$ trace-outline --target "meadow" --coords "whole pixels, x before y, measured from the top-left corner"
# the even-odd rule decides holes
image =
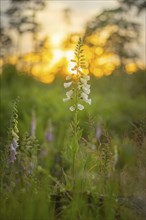
[[[76,1],[32,0],[6,0],[1,2],[0,12],[1,16],[0,41],[0,90],[1,94],[0,107],[0,220],[144,220],[146,216],[146,151],[145,94],[146,76],[145,53],[145,13],[146,5],[145,0],[108,0],[87,1],[81,0]]]
[[[133,74],[128,74],[123,72],[119,69],[112,74],[98,79],[92,76],[90,81],[91,87],[91,93],[92,105],[85,105],[85,110],[78,112],[78,129],[75,134],[74,126],[75,128],[74,114],[69,109],[70,104],[63,102],[65,91],[63,84],[66,80],[58,73],[54,82],[50,84],[43,84],[32,77],[16,70],[15,66],[6,64],[0,77],[1,83],[1,107],[0,118],[1,124],[0,129],[1,179],[0,220],[53,220],[57,219],[70,220],[91,220],[95,219],[100,220],[137,220],[144,219],[146,213],[145,206],[145,113],[145,98],[144,94],[145,86],[145,70],[140,70]],[[10,147],[15,136],[18,143],[16,157],[14,161],[13,154],[10,162]],[[74,146],[77,146],[76,154],[74,160]]]

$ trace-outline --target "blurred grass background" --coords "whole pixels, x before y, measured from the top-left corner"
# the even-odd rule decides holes
[[[66,129],[72,117],[72,113],[68,109],[70,104],[62,102],[62,100],[65,95],[65,90],[63,86],[64,79],[58,75],[53,84],[46,85],[36,80],[31,77],[17,71],[14,66],[9,65],[5,66],[3,74],[0,76],[1,84],[1,107],[0,118],[2,126],[0,127],[1,141],[6,138],[7,130],[13,101],[18,97],[20,97],[20,101],[18,106],[19,114],[19,119],[20,135],[23,135],[25,131],[29,132],[32,115],[32,111],[35,111],[37,123],[36,135],[41,142],[44,140],[44,132],[47,126],[49,120],[51,120],[54,126],[56,134],[56,139],[58,131]],[[140,71],[132,75],[124,74],[114,74],[97,79],[93,75],[91,78],[91,90],[92,106],[86,106],[86,110],[79,115],[81,125],[86,128],[86,121],[88,121],[90,116],[92,116],[97,124],[105,124],[114,135],[120,135],[128,133],[132,123],[136,121],[143,120],[145,115],[145,71]]]

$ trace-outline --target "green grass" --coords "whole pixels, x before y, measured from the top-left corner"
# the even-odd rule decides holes
[[[80,147],[75,159],[75,172],[73,178],[72,167],[72,154],[71,147],[76,144],[74,138],[70,123],[73,118],[73,114],[69,110],[69,103],[64,103],[62,100],[65,95],[65,90],[63,87],[64,80],[58,75],[54,82],[48,85],[44,84],[35,80],[31,77],[17,72],[14,66],[5,66],[4,71],[1,76],[1,107],[0,118],[1,124],[0,128],[1,180],[0,219],[5,220],[75,220],[79,219],[84,220],[132,220],[141,220],[144,216],[143,196],[145,175],[144,170],[145,165],[144,151],[145,125],[144,121],[145,111],[145,98],[144,94],[145,78],[144,70],[132,75],[122,74],[116,74],[98,79],[91,77],[91,90],[92,106],[86,106],[85,111],[79,112],[80,127],[82,130],[82,137],[78,139]],[[13,103],[19,95],[18,112],[19,144],[17,158],[14,164],[8,164],[7,157],[9,153],[10,145],[7,133],[10,123],[10,118],[13,106]],[[35,111],[37,124],[36,133],[36,139],[29,136],[30,126],[33,109]],[[49,119],[51,120],[53,128],[54,138],[51,143],[46,141],[45,134]],[[97,123],[102,129],[102,134],[99,140],[95,137],[95,132]],[[115,165],[115,149],[117,149],[118,155],[118,159]]]
[[[38,139],[43,140],[43,132],[48,120],[51,119],[56,127],[56,128],[62,124],[62,119],[64,124],[68,125],[73,114],[68,109],[70,103],[63,103],[62,99],[65,97],[65,90],[63,87],[63,81],[59,76],[51,85],[46,85],[34,80],[29,76],[17,74],[14,67],[7,66],[5,69],[1,77],[1,113],[0,117],[2,124],[1,129],[2,137],[6,134],[12,102],[19,96],[20,98],[20,102],[18,108],[19,109],[20,131],[22,133],[29,129],[31,118],[31,114],[32,110],[35,110],[37,119],[37,135]],[[88,115],[90,115],[98,122],[105,123],[114,133],[127,132],[128,129],[131,122],[142,119],[144,117],[145,101],[144,91],[145,75],[144,71],[133,75],[122,74],[117,76],[116,74],[98,79],[92,77],[91,82],[91,90],[92,106],[86,106],[86,110],[79,115],[81,124],[88,120]]]

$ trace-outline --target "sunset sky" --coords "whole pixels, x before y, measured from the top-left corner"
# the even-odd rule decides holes
[[[108,9],[115,8],[119,5],[118,4],[117,0],[96,0],[92,1],[78,0],[70,1],[72,0],[58,1],[54,0],[52,1],[46,1],[48,2],[47,6],[43,12],[38,13],[38,19],[42,25],[42,35],[46,35],[50,36],[51,42],[53,47],[58,47],[62,39],[65,38],[66,34],[73,32],[82,32],[84,29],[86,22],[88,21],[99,13],[104,9]],[[146,27],[145,20],[145,14],[143,13],[138,17],[133,18],[137,20],[141,23],[142,27],[140,45],[139,45],[141,53],[141,56],[144,57],[145,32]],[[31,48],[30,41],[26,39],[30,37],[28,36],[30,35],[26,36],[25,37],[22,51],[26,52],[32,49]],[[64,14],[63,11],[68,8],[70,9],[70,21],[67,23],[64,18]],[[2,11],[4,11],[9,7],[9,0],[3,0],[1,1],[1,5]],[[27,46],[26,44],[27,41]]]
[[[117,0],[104,0],[86,1],[82,0],[74,1],[67,0],[63,1],[47,1],[47,7],[43,11],[37,12],[37,20],[41,25],[41,30],[38,36],[43,39],[45,35],[49,38],[51,45],[52,52],[53,56],[49,64],[50,57],[49,53],[45,52],[44,57],[47,58],[47,63],[43,66],[44,72],[44,76],[42,80],[43,81],[50,82],[55,77],[50,78],[46,81],[46,76],[48,76],[48,71],[52,70],[62,58],[66,58],[68,64],[73,57],[73,49],[63,50],[61,47],[62,41],[66,39],[69,34],[73,33],[77,33],[84,34],[86,23],[96,16],[105,9],[107,10],[117,8],[119,4]],[[132,46],[139,52],[143,65],[145,62],[145,39],[146,33],[145,14],[143,11],[138,17],[132,9],[128,15],[128,19],[130,19],[133,21],[138,21],[141,25],[141,36],[138,45],[134,44]],[[102,64],[100,68],[98,68],[96,59],[95,62],[95,74],[97,77],[105,74],[111,74],[115,67],[111,66],[112,59],[114,60],[116,59],[113,55],[107,56],[101,57],[102,62],[98,60],[99,63]],[[32,35],[28,33],[21,36],[21,47],[19,53],[21,55],[25,53],[32,52]],[[40,64],[38,67],[36,64],[32,75],[39,76],[42,72],[42,67]],[[5,11],[10,6],[9,0],[2,0],[1,5],[2,11]],[[16,45],[19,40],[19,36],[17,36],[15,32],[9,30],[12,35]],[[2,19],[2,24],[7,25],[7,19],[5,15]],[[36,57],[30,54],[29,58],[26,58],[30,60],[37,59]],[[65,10],[70,10],[66,18],[65,16]],[[112,64],[115,66],[119,64],[116,60],[116,64]],[[68,71],[70,71],[71,67],[68,67]],[[136,68],[132,66],[133,71]]]
[[[41,20],[43,20],[44,29],[46,33],[52,33],[55,35],[53,36],[58,35],[63,36],[67,33],[75,32],[79,32],[82,31],[86,23],[89,19],[93,17],[103,9],[105,8],[105,2],[101,1],[50,1],[44,13],[41,14]],[[71,8],[70,20],[70,24],[67,24],[64,19],[63,10],[67,8]],[[117,3],[116,1],[108,1],[110,0],[106,1],[106,8],[111,8],[116,7]],[[46,17],[47,18],[49,19],[47,21]]]

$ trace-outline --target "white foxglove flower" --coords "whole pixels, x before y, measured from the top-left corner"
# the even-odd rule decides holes
[[[81,94],[81,98],[83,98],[83,100],[88,99],[88,95],[86,93],[82,92]]]
[[[83,101],[89,104],[91,104],[91,99],[87,98],[90,93],[90,86],[88,83],[89,79],[90,81],[90,76],[86,74],[85,75],[83,69],[87,69],[86,63],[84,58],[83,49],[81,49],[83,45],[81,39],[80,39],[76,47],[75,52],[75,58],[72,60],[71,61],[75,63],[75,64],[71,70],[73,71],[72,74],[71,74],[67,76],[66,77],[67,82],[64,83],[64,87],[67,88],[71,86],[71,88],[70,90],[66,92],[66,98],[63,99],[64,102],[71,100],[73,103],[73,104],[69,109],[72,111],[83,110],[84,108],[84,106],[82,104]],[[77,103],[81,101],[81,104]]]
[[[78,104],[77,107],[79,110],[83,110],[84,108],[84,106],[80,104]]]
[[[91,101],[93,100],[89,99],[86,101],[89,105],[91,105]]]
[[[69,96],[68,98],[63,98],[63,102],[66,102],[70,100]]]
[[[71,90],[67,92],[66,93],[67,98],[71,98],[72,94],[73,94],[73,90]]]
[[[75,106],[71,106],[69,109],[70,111],[74,111],[75,110]]]
[[[91,99],[88,99],[88,94],[87,94],[83,92],[81,94],[81,99],[82,97],[83,101],[91,105]]]
[[[83,92],[89,95],[90,93],[90,89],[88,89],[85,87],[83,87]]]
[[[71,86],[72,82],[66,82],[68,83],[64,83],[64,87],[67,88]]]
[[[84,83],[82,87],[84,89],[90,89],[91,86],[88,84],[84,85]]]
[[[87,80],[83,78],[80,78],[81,83],[82,83],[86,85],[87,84]]]
[[[89,104],[91,104],[91,99],[85,98],[83,98],[83,101]]]

